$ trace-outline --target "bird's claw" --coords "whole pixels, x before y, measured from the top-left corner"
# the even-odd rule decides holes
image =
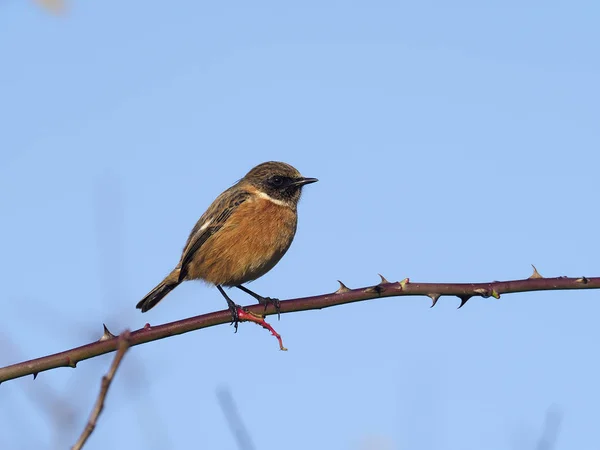
[[[233,303],[229,304],[229,308],[231,315],[232,318],[231,325],[234,325],[235,331],[235,333],[237,333],[240,320],[240,310],[245,311],[243,310],[245,309],[240,306]]]
[[[277,298],[265,297],[261,297],[261,299],[259,299],[259,303],[263,304],[264,306],[264,310],[266,313],[266,310],[269,305],[273,305],[276,311],[278,316],[278,321],[280,318],[280,300]]]

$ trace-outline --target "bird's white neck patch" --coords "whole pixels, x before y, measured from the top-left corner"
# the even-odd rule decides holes
[[[288,203],[282,200],[276,199],[270,196],[264,192],[261,191],[257,193],[259,197],[269,201],[277,205],[289,207]]]

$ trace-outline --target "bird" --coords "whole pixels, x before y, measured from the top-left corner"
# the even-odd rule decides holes
[[[303,177],[297,169],[285,162],[269,161],[253,167],[246,175],[216,198],[194,226],[183,249],[179,262],[169,274],[135,306],[143,313],[149,311],[182,282],[190,280],[201,280],[217,288],[226,301],[236,328],[239,321],[238,306],[226,293],[223,287],[235,287],[255,298],[262,305],[273,304],[279,314],[280,303],[277,298],[263,297],[242,285],[252,281],[268,273],[280,260],[290,247],[297,229],[297,206],[304,186],[318,181],[318,179]]]

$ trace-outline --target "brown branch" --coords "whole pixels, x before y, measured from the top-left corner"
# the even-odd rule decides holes
[[[584,277],[578,278],[561,277],[553,278],[543,278],[535,271],[531,278],[518,280],[482,283],[412,283],[407,280],[390,284],[383,276],[381,283],[374,286],[355,289],[349,289],[340,282],[340,288],[334,293],[282,301],[280,305],[281,313],[320,309],[343,304],[385,297],[400,296],[427,296],[431,298],[434,307],[440,296],[457,296],[461,299],[460,308],[473,296],[499,298],[501,294],[549,290],[600,289],[600,277],[588,278]],[[40,372],[60,367],[75,367],[78,362],[117,350],[120,341],[117,337],[104,336],[100,341],[71,349],[63,352],[0,368],[0,383],[9,380],[29,375],[36,376]],[[228,309],[156,326],[147,325],[143,328],[131,333],[128,345],[133,346],[196,330],[230,322],[231,317]],[[251,313],[262,314],[264,310],[262,305],[253,305],[246,308]],[[274,307],[270,304],[264,314],[268,315],[276,314]]]
[[[98,419],[103,409],[105,399],[115,374],[130,344],[129,345],[130,331],[125,331],[113,339],[117,339],[118,348],[108,373],[102,377],[101,388],[95,404],[88,421],[77,442],[73,445],[72,450],[79,450],[83,447],[87,440],[94,430]]]

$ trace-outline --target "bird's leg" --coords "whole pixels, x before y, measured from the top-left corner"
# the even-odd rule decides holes
[[[236,334],[237,332],[238,326],[240,319],[239,311],[244,309],[231,300],[220,285],[217,285],[219,292],[223,295],[227,302],[229,310],[230,310],[232,318],[232,324],[234,324]]]
[[[236,304],[229,298],[221,286],[216,285],[220,292],[225,298],[232,316],[232,322],[235,326],[236,333],[239,322],[243,320],[246,321],[250,321],[255,323],[270,331],[277,339],[279,343],[280,350],[284,351],[288,350],[283,345],[281,336],[264,320],[264,316],[259,315],[247,310],[247,309]]]
[[[267,305],[271,304],[274,306],[278,316],[278,321],[280,318],[280,300],[276,298],[264,297],[256,293],[241,285],[237,285],[236,287],[241,290],[255,298],[260,304],[264,305],[266,311]]]

